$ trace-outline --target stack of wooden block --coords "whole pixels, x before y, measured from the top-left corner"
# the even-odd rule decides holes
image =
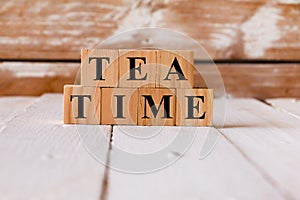
[[[193,88],[194,82],[194,58],[193,51],[181,50],[172,51],[162,50],[125,50],[103,49],[83,49],[81,52],[81,85],[66,85],[64,88],[64,123],[69,124],[116,124],[174,126],[210,126],[212,123],[212,113],[213,95],[211,89],[199,88]]]

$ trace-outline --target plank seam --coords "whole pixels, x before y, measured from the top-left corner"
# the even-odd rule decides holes
[[[112,148],[113,129],[113,125],[111,125],[110,138],[109,142],[109,146],[106,158],[107,158],[104,172],[104,176],[101,183],[100,187],[101,187],[100,197],[99,200],[107,200],[109,188],[109,181],[110,163],[110,156]]]
[[[268,106],[269,106],[273,107],[271,103],[268,102],[264,99],[259,98],[255,98],[255,99]]]
[[[282,188],[279,185],[270,175],[253,160],[237,145],[228,137],[227,137],[225,133],[221,132],[223,131],[219,129],[217,129],[220,133],[233,147],[237,149],[237,150],[249,163],[251,165],[257,170],[266,181],[267,182],[276,190],[278,191],[281,196],[285,199],[294,200],[296,200],[296,198],[291,195],[288,191],[286,191]]]
[[[300,116],[297,115],[283,108],[280,108],[282,107],[275,105],[277,104],[270,103],[263,99],[258,99],[258,98],[256,99],[267,105],[275,109],[280,111],[281,112],[285,113],[295,118],[300,120]]]

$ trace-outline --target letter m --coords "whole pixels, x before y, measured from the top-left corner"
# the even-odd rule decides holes
[[[156,118],[159,111],[163,103],[164,110],[164,114],[162,118],[173,118],[170,115],[170,97],[173,95],[164,95],[161,100],[158,106],[156,106],[154,101],[151,95],[143,95],[144,99],[145,99],[144,104],[144,116],[142,117],[143,119],[148,118],[150,117],[148,116],[147,115],[147,105],[146,107],[147,101],[149,105],[152,113],[153,113],[154,117]]]

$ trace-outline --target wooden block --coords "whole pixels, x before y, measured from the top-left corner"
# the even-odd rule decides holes
[[[149,125],[170,126],[175,125],[175,101],[176,103],[175,89],[168,89],[148,88],[139,88],[139,98],[138,121],[138,125]]]
[[[119,50],[119,70],[120,72],[119,87],[131,87],[135,88],[140,87],[155,87],[156,72],[157,66],[157,50]]]
[[[175,51],[159,50],[158,53],[158,73],[156,81],[156,87],[179,88],[193,88],[194,82],[194,56],[193,51],[181,50]]]
[[[176,89],[176,95],[177,99],[176,104],[176,126],[212,126],[213,102],[213,89]]]
[[[108,49],[91,49],[93,50],[85,49],[81,49],[81,85],[87,86],[106,87],[116,87],[118,83],[118,50]]]
[[[83,86],[77,85],[64,85],[64,124],[100,124],[100,110],[101,92],[101,88]]]
[[[103,96],[101,103],[101,124],[126,124],[137,125],[137,117],[138,93],[138,89],[132,88],[102,88],[102,98]]]

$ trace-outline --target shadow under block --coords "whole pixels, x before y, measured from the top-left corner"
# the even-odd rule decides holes
[[[87,86],[106,87],[116,87],[118,84],[118,67],[119,63],[118,58],[118,50],[108,49],[93,49],[91,50],[87,49],[81,49],[81,85]]]
[[[137,117],[138,93],[138,89],[132,88],[102,88],[102,92],[101,113],[101,124],[124,124],[137,125]]]
[[[100,110],[101,92],[100,88],[93,87],[89,87],[77,85],[64,85],[64,124],[100,124]]]
[[[157,69],[158,67],[158,72],[156,80],[156,87],[179,88],[193,88],[194,82],[194,55],[193,51],[184,50],[172,51],[162,50],[158,50],[158,62]]]
[[[138,119],[138,125],[144,125],[171,126],[175,125],[175,117],[176,96],[175,89],[168,89],[148,88],[139,88],[139,96]]]
[[[213,102],[213,89],[177,89],[176,92],[177,99],[176,106],[176,125],[179,126],[212,126]]]
[[[141,87],[155,87],[155,83],[157,66],[157,50],[119,50],[119,70],[120,72],[119,87],[132,87],[136,88]]]

